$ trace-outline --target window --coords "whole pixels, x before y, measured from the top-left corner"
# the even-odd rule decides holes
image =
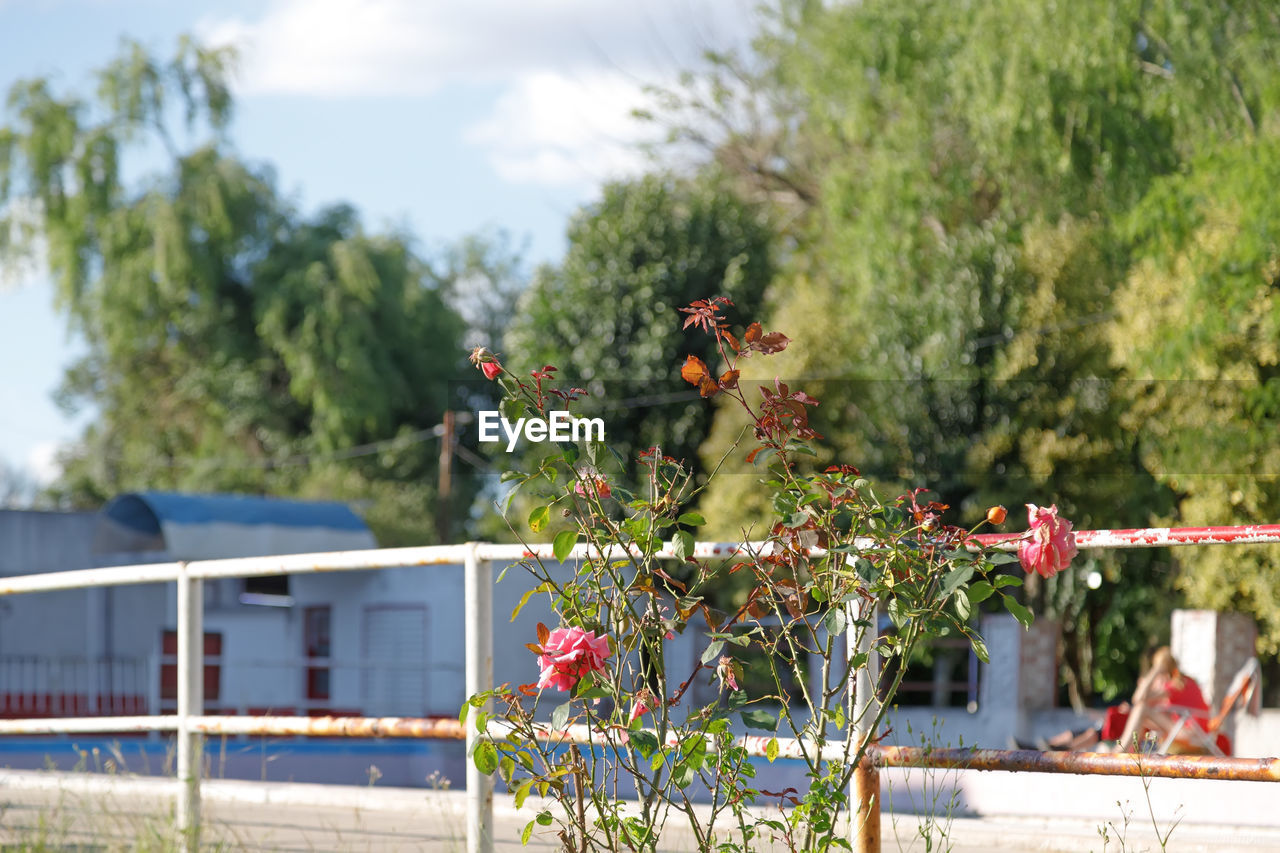
[[[304,611],[304,656],[309,659],[324,658],[324,665],[306,666],[306,699],[311,700],[329,700],[331,696],[331,670],[328,664],[328,659],[331,655],[331,605],[306,607]]]

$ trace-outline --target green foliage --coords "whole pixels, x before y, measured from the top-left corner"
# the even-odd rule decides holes
[[[1280,451],[1274,440],[1280,421],[1280,248],[1280,206],[1266,189],[1280,178],[1280,138],[1272,134],[1221,148],[1195,162],[1183,173],[1160,182],[1134,211],[1128,223],[1136,241],[1135,262],[1117,300],[1117,317],[1110,330],[1116,360],[1134,376],[1153,381],[1138,383],[1129,424],[1148,438],[1142,444],[1144,463],[1179,494],[1178,516],[1186,524],[1271,523],[1280,513]],[[1280,649],[1280,550],[1273,546],[1187,549],[1179,553],[1179,583],[1195,606],[1248,611],[1261,621],[1260,644],[1268,653]]]
[[[667,100],[690,129],[682,138],[703,141],[738,182],[798,186],[783,200],[796,244],[780,273],[773,324],[805,332],[776,368],[824,401],[813,422],[833,442],[832,456],[853,459],[872,480],[908,486],[926,482],[971,521],[993,503],[1050,495],[1080,527],[1144,525],[1178,518],[1189,523],[1275,517],[1266,486],[1172,477],[1151,446],[1175,435],[1199,472],[1217,442],[1237,447],[1225,470],[1236,471],[1274,426],[1253,413],[1267,411],[1272,392],[1255,366],[1269,365],[1275,337],[1269,297],[1276,243],[1267,223],[1271,156],[1255,150],[1274,134],[1280,85],[1280,21],[1268,2],[1095,2],[1062,5],[1006,0],[980,4],[908,2],[825,4],[782,0],[749,59],[715,56],[710,72]],[[1146,552],[1082,563],[1048,584],[1029,583],[1028,602],[1064,623],[1068,683],[1077,702],[1126,678],[1112,663],[1121,651],[1136,671],[1131,645],[1155,640],[1155,626],[1177,602],[1167,558]],[[1194,601],[1219,605],[1232,601],[1269,620],[1274,575],[1267,549],[1252,549],[1248,567],[1205,548],[1182,583]],[[1136,378],[1187,376],[1215,364],[1246,365],[1231,375],[1259,385],[1244,401],[1208,396],[1187,407],[1152,405]],[[765,511],[749,487],[759,471],[740,464],[708,492],[700,505],[725,525],[713,534],[733,537]],[[1153,268],[1153,255],[1191,265],[1178,247],[1209,240],[1222,263],[1193,287]],[[729,415],[718,418],[703,459],[719,459],[745,424]],[[1215,510],[1180,502],[1177,492],[1200,491]],[[1082,580],[1097,569],[1109,583],[1091,592]],[[716,125],[730,130],[716,137],[694,131]],[[758,109],[779,104],[770,121]]]
[[[689,348],[676,320],[676,309],[708,294],[726,295],[744,312],[756,311],[771,275],[770,233],[758,209],[742,203],[709,177],[693,182],[651,175],[638,181],[607,185],[599,201],[581,210],[569,227],[569,249],[560,266],[541,269],[520,304],[518,313],[504,340],[504,366],[520,375],[554,362],[565,382],[584,387],[591,396],[583,408],[584,416],[603,416],[610,445],[626,459],[654,445],[676,459],[692,459],[709,426],[711,413],[680,380],[679,371]],[[712,343],[697,341],[691,352],[714,366],[718,360]]]
[[[60,396],[67,407],[94,406],[99,416],[65,462],[66,474],[56,489],[67,503],[93,504],[124,490],[146,488],[246,491],[358,501],[384,545],[432,540],[438,447],[428,433],[451,403],[447,381],[461,370],[463,321],[447,303],[435,276],[400,234],[367,234],[353,209],[339,205],[305,218],[278,195],[268,170],[247,165],[230,154],[222,135],[231,111],[225,78],[230,56],[182,42],[174,61],[159,64],[134,44],[100,74],[96,102],[56,94],[44,79],[17,84],[10,94],[11,121],[0,133],[0,208],[11,218],[0,222],[0,232],[25,238],[0,248],[0,262],[18,264],[36,239],[43,241],[61,302],[88,344],[88,354],[68,371]],[[168,155],[160,172],[135,182],[126,181],[119,163],[136,148],[158,139]],[[177,111],[190,144],[179,148],[171,126]],[[475,488],[463,479],[456,491],[464,503]]]

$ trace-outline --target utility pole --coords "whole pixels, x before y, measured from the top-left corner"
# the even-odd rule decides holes
[[[441,444],[439,464],[437,527],[440,544],[450,544],[451,493],[452,487],[452,465],[455,437],[455,414],[453,410],[445,410],[441,427]]]

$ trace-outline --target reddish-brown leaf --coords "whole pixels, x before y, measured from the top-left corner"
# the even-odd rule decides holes
[[[679,590],[683,593],[687,592],[687,588],[685,584],[672,578],[669,574],[659,567],[654,567],[654,574],[664,579],[668,583]]]
[[[522,694],[526,696],[535,696],[538,692],[534,683],[519,685],[517,689]]]
[[[709,377],[709,371],[705,363],[700,359],[693,355],[689,355],[681,369],[681,377],[687,382],[694,385],[698,385]]]
[[[738,370],[729,370],[722,374],[719,380],[719,387],[722,389],[731,389],[737,386],[740,373]]]
[[[772,332],[763,336],[757,347],[762,353],[769,354],[779,352],[786,348],[790,340],[787,336],[779,332]]]
[[[539,643],[544,644],[549,640],[550,631],[545,624],[538,622],[536,628]]]
[[[544,653],[543,649],[540,645],[531,643],[525,644],[528,649],[536,655],[540,656]]]
[[[715,632],[719,631],[719,624],[712,612],[707,605],[700,603],[698,606],[701,611],[704,618],[710,631]]]

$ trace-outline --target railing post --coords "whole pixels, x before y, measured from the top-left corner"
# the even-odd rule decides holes
[[[200,779],[202,768],[202,736],[191,728],[190,717],[203,714],[204,654],[203,627],[203,580],[187,576],[187,563],[181,562],[177,586],[177,710],[178,718],[177,741],[177,774],[179,785],[176,809],[177,846],[185,853],[198,852],[200,841]]]
[[[861,598],[850,603],[847,654],[850,662],[856,654],[867,654],[866,664],[856,673],[855,690],[851,703],[849,736],[860,746],[874,737],[873,725],[877,712],[876,686],[878,681],[879,661],[874,647],[878,634],[878,605],[875,600]],[[855,768],[852,782],[849,839],[855,853],[880,853],[880,804],[879,773],[868,755]],[[865,626],[855,625],[859,621],[866,622]]]
[[[492,689],[493,679],[492,594],[492,562],[478,558],[477,543],[468,543],[464,569],[465,623],[465,690],[467,697]],[[467,853],[493,853],[493,783],[490,776],[479,771],[471,758],[478,736],[473,723],[469,721],[466,727],[466,846]],[[486,703],[481,710],[490,711],[492,703]]]

